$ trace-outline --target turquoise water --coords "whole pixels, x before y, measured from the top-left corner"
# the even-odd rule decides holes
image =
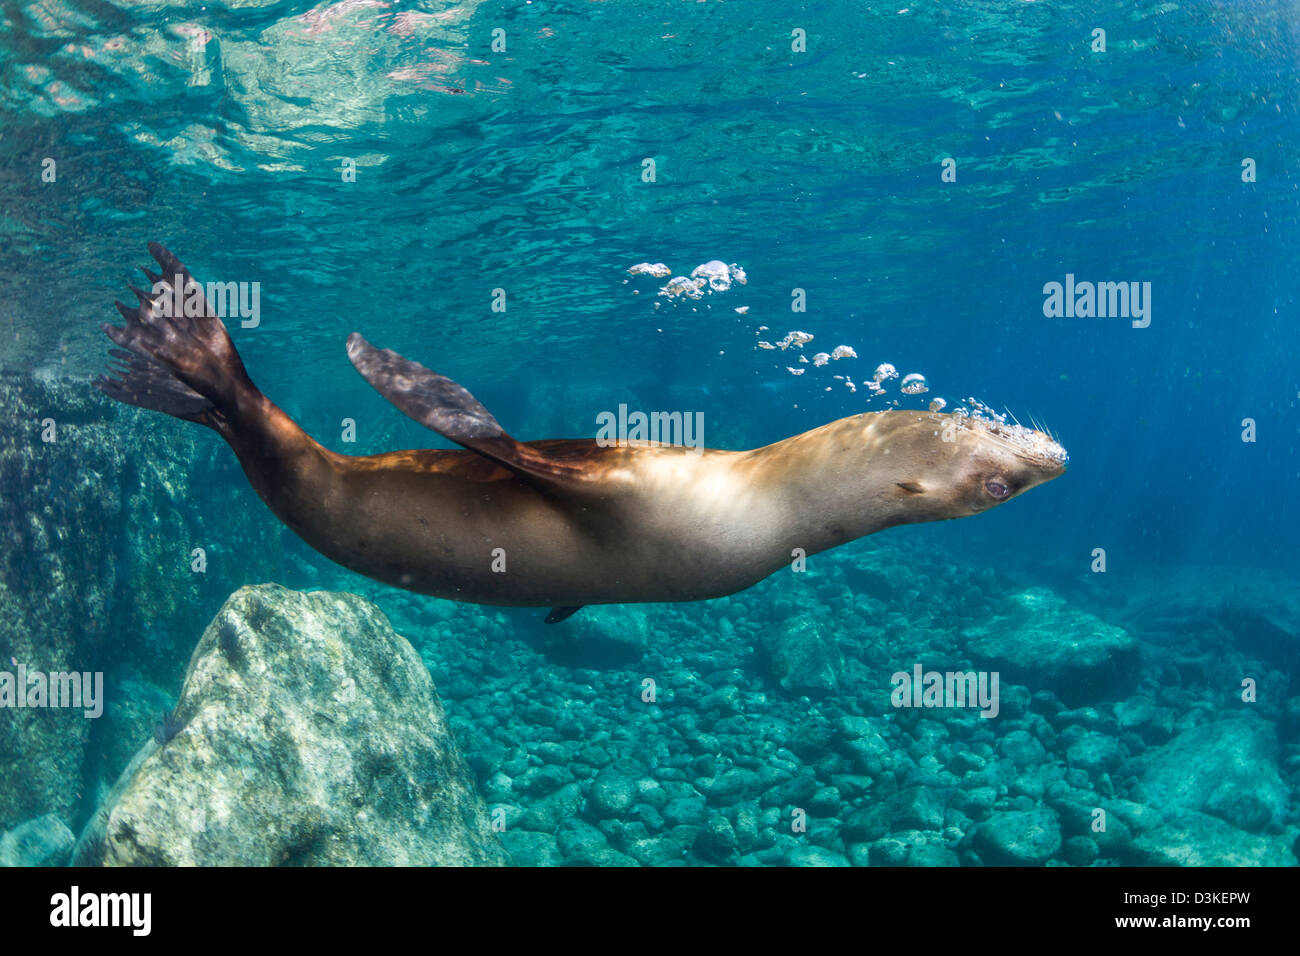
[[[193,648],[232,591],[263,582],[364,594],[424,657],[487,812],[505,806],[503,843],[519,863],[1295,864],[1300,747],[1296,349],[1297,13],[1292,3],[422,3],[92,4],[49,1],[6,6],[0,44],[1,367],[6,374],[4,599],[10,607],[0,657],[106,673],[104,719],[63,724],[5,710],[0,831],[38,820],[53,845],[80,831],[178,697]],[[890,530],[812,558],[806,578],[785,574],[715,603],[594,608],[547,628],[540,610],[490,610],[411,595],[340,569],[298,542],[255,497],[220,438],[185,422],[113,404],[89,387],[108,357],[102,332],[152,240],[166,243],[202,281],[259,282],[260,324],[230,331],[253,381],[324,445],[351,454],[452,445],[401,415],[350,368],[343,342],[354,331],[462,382],[519,439],[594,436],[599,413],[619,407],[702,412],[710,447],[753,448],[862,411],[977,400],[1049,426],[1071,455],[1066,475],[978,518]],[[924,669],[1001,671],[1003,706],[998,718],[891,706],[891,674]],[[1150,283],[1150,321],[1044,315],[1044,285],[1081,281]],[[742,268],[747,282],[687,300],[658,294],[669,278],[628,275],[637,263],[664,263],[678,276],[714,259]],[[926,377],[924,396],[867,387],[882,362]],[[788,654],[812,668],[811,684],[782,685]],[[1098,805],[1122,824],[1098,836],[1087,813]],[[795,329],[815,336],[801,348],[763,349]],[[640,700],[646,677],[663,689],[656,705]],[[806,831],[789,828],[791,809],[808,811]],[[857,357],[813,362],[843,344]],[[47,417],[63,437],[41,441]],[[199,542],[208,567],[189,567]]]

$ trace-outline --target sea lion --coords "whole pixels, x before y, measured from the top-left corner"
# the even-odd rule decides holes
[[[403,412],[467,450],[406,450],[358,457],[337,454],[318,444],[252,384],[223,324],[184,265],[166,249],[153,242],[148,248],[164,272],[144,271],[153,285],[151,293],[132,287],[139,301],[134,307],[116,303],[127,324],[101,327],[115,344],[116,367],[94,384],[119,401],[200,423],[217,431],[233,448],[253,488],[280,520],[330,560],[388,584],[438,597],[490,605],[552,607],[548,622],[562,619],[587,604],[704,600],[741,591],[788,564],[798,548],[808,556],[895,525],[979,514],[1063,473],[1067,457],[1060,445],[1040,431],[960,415],[898,410],[855,415],[753,451],[730,451],[673,447],[602,447],[591,439],[518,442],[460,385],[353,333],[346,342],[349,359],[370,384]],[[172,316],[169,303],[193,297],[201,314]]]

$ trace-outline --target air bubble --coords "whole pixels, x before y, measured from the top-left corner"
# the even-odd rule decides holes
[[[919,373],[911,373],[903,378],[900,389],[904,394],[913,395],[923,394],[929,391],[925,376]]]

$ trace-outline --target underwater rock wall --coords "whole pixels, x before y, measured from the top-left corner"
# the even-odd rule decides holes
[[[82,769],[90,724],[81,710],[24,708],[7,706],[0,710],[0,833],[51,813],[68,825],[75,818],[80,798]],[[66,638],[67,631],[39,630],[39,618],[26,602],[17,597],[0,581],[0,669],[15,674],[17,661],[43,672],[69,671],[76,656],[74,643]]]
[[[51,812],[75,831],[94,807],[99,792],[120,773],[124,756],[140,744],[163,713],[137,714],[133,726],[114,725],[124,712],[120,681],[174,690],[202,628],[232,590],[247,581],[304,579],[280,523],[262,520],[261,507],[222,441],[203,428],[126,408],[100,395],[89,383],[7,374],[0,376],[0,512],[6,543],[0,550],[0,668],[104,673],[105,715],[95,720],[69,710],[0,708],[0,832]],[[124,728],[137,736],[125,754],[119,742]],[[194,571],[194,548],[203,548],[204,570]]]

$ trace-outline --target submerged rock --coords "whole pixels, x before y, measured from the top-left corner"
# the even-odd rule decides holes
[[[823,632],[816,615],[806,614],[767,628],[758,637],[758,654],[769,675],[787,692],[822,695],[835,691],[845,662],[832,636]]]
[[[114,692],[107,700],[104,714],[95,729],[100,743],[93,768],[97,785],[96,804],[107,796],[125,768],[131,763],[142,744],[158,732],[176,704],[174,695],[148,682],[128,678],[115,682]]]
[[[163,732],[139,752],[81,838],[74,860],[79,864],[137,865],[469,865],[506,863],[507,857],[453,740],[441,702],[420,657],[372,603],[350,593],[297,593],[272,584],[237,590],[213,620],[193,654],[176,709]]]
[[[1050,690],[1069,706],[1124,697],[1134,689],[1139,675],[1138,645],[1132,634],[1070,605],[1046,588],[1033,588],[1010,596],[1002,609],[1002,614],[989,623],[966,631],[966,648],[977,668],[1001,671],[1002,680],[1024,684],[1032,690]]]
[[[1116,770],[1124,757],[1123,751],[1116,739],[1106,734],[1089,731],[1068,746],[1067,753],[1067,763],[1072,768],[1079,768],[1090,774],[1099,774]]]
[[[998,749],[1002,755],[1013,762],[1017,768],[1035,767],[1044,761],[1046,752],[1042,744],[1025,730],[1013,730],[998,741]]]
[[[1046,809],[1019,811],[1003,811],[995,813],[977,827],[974,836],[974,843],[984,854],[988,862],[1000,865],[1019,865],[1024,866],[1043,865],[1061,850],[1062,839],[1058,817],[1053,811]]]
[[[1209,813],[1243,830],[1254,832],[1281,825],[1287,812],[1287,788],[1277,770],[1278,744],[1274,724],[1250,718],[1234,718],[1217,721],[1186,731],[1144,758],[1145,772],[1140,776],[1150,802],[1156,806],[1183,808]]]
[[[946,792],[926,786],[911,786],[899,791],[889,802],[892,820],[892,828],[896,830],[938,830],[943,826],[947,796]]]
[[[633,665],[642,659],[650,642],[650,630],[647,615],[654,613],[639,607],[586,607],[561,624],[546,627],[543,631],[541,648],[551,662],[565,666],[601,669]]]
[[[1225,645],[1264,657],[1289,671],[1300,657],[1300,589],[1294,576],[1271,568],[1206,567],[1181,569],[1177,576],[1160,573],[1136,578],[1126,590],[1127,603],[1118,610],[1128,627],[1148,639],[1173,646],[1186,646],[1190,640],[1206,638],[1214,645]]]
[[[622,817],[633,805],[636,798],[636,788],[632,778],[613,768],[607,768],[599,773],[593,781],[588,802],[588,810],[597,818]]]
[[[814,845],[801,845],[790,850],[785,861],[788,866],[795,867],[851,867],[850,861],[842,855],[826,848]]]
[[[1168,820],[1137,837],[1132,846],[1138,865],[1165,866],[1296,866],[1296,856],[1287,845],[1277,839],[1248,833],[1215,817],[1192,810],[1179,810],[1171,814]]]
[[[69,821],[75,817],[78,792],[81,786],[81,767],[92,720],[86,718],[84,708],[16,707],[10,703],[0,708],[0,830],[52,812]],[[72,640],[34,624],[26,609],[27,602],[17,599],[0,580],[0,670],[9,673],[16,694],[26,695],[29,687],[17,685],[17,664],[42,674],[65,673],[82,666]]]
[[[502,840],[510,852],[513,862],[518,866],[541,867],[552,867],[561,865],[562,856],[555,837],[548,833],[541,833],[532,831],[508,829],[502,833]]]
[[[66,862],[75,842],[75,836],[56,814],[51,813],[28,821],[0,836],[0,867],[59,866]]]
[[[114,429],[102,419],[102,410],[112,404],[83,383],[58,382],[49,376],[31,376],[0,372],[0,516],[5,544],[0,550],[0,669],[13,673],[19,663],[39,672],[102,670],[120,564],[130,549],[109,546],[122,531],[123,501],[130,491],[105,477],[120,474],[131,457],[128,448],[118,446]],[[94,723],[77,710],[0,708],[0,831],[53,812],[68,822],[76,817],[82,765]],[[144,485],[145,475],[137,475],[134,483]]]
[[[285,580],[293,566],[284,555],[308,553],[278,521],[269,520],[229,451],[207,430],[115,403],[82,380],[61,379],[57,362],[35,375],[0,372],[0,518],[6,542],[0,550],[0,668],[105,673],[104,699],[110,708],[130,691],[115,684],[121,675],[172,687],[178,680],[197,633],[237,581],[248,575]],[[125,764],[117,751],[120,726],[110,717],[87,721],[78,710],[0,710],[0,831],[53,811],[69,824],[81,817],[83,800],[110,786]],[[207,572],[194,573],[191,549],[207,546]],[[208,543],[216,540],[234,542],[228,551]],[[128,745],[133,752],[144,738],[132,737]]]

